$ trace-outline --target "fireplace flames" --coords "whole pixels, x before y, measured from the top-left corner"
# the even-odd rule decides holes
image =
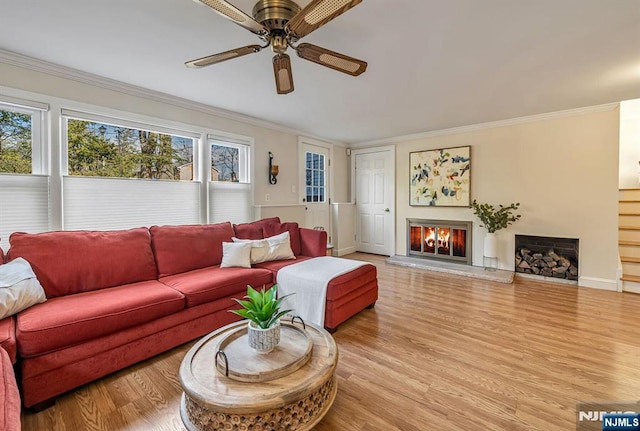
[[[432,224],[420,224],[413,222],[408,226],[409,232],[408,255],[428,256],[448,258],[455,260],[465,260],[470,265],[467,256],[467,230],[471,227],[461,226],[463,227]]]
[[[450,234],[450,230],[443,228],[436,229],[435,227],[425,227],[425,252],[435,253],[435,248],[437,243],[438,254],[449,254]]]

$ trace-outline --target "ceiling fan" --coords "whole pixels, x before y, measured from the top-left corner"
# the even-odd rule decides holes
[[[288,47],[294,49],[299,57],[353,76],[361,75],[367,68],[366,62],[308,43],[301,43],[296,45],[297,41],[363,1],[361,0],[312,0],[303,10],[293,0],[258,0],[253,9],[253,19],[226,0],[193,0],[211,8],[219,14],[257,35],[266,44],[262,45],[249,45],[186,62],[186,66],[196,68],[207,66],[246,55],[259,52],[269,46],[274,53],[273,64],[277,94],[288,94],[294,90],[290,57],[285,53]]]

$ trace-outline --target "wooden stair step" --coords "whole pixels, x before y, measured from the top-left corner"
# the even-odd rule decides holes
[[[622,246],[640,246],[640,242],[638,241],[619,241],[619,245]]]
[[[624,256],[621,256],[620,258],[621,262],[632,263],[640,263],[640,258]]]
[[[640,283],[640,276],[628,275],[623,275],[621,278],[622,281],[628,281],[633,282]]]
[[[627,230],[640,231],[640,226],[619,226],[619,230]]]

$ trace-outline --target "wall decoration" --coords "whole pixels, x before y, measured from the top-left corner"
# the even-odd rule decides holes
[[[457,206],[468,207],[470,203],[470,146],[414,152],[410,152],[410,206]]]

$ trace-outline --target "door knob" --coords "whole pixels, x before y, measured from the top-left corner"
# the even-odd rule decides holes
[[[391,209],[387,208],[383,211],[388,212],[390,212],[390,210]]]

